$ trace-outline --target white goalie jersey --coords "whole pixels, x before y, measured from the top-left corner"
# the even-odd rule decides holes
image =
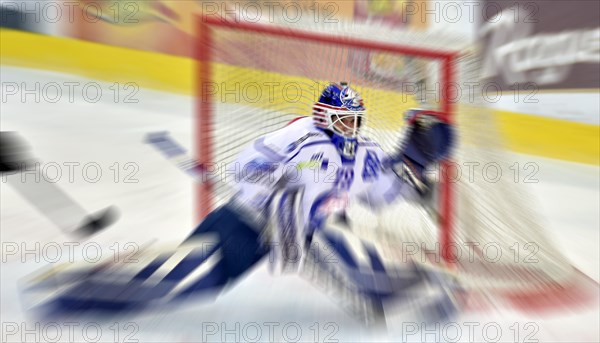
[[[382,168],[382,162],[387,157],[378,144],[363,137],[358,137],[353,160],[345,159],[328,134],[323,130],[315,127],[311,118],[301,118],[282,129],[259,139],[240,155],[234,167],[239,178],[234,186],[235,190],[234,202],[248,212],[259,213],[263,216],[271,215],[276,222],[273,244],[297,244],[301,246],[304,239],[308,239],[331,214],[343,213],[351,201],[359,200],[373,209],[386,205],[399,197],[416,197],[414,190],[391,170]],[[277,193],[282,194],[274,200]]]

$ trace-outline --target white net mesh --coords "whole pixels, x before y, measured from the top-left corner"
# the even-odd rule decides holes
[[[328,81],[346,81],[362,95],[367,109],[367,121],[362,133],[380,143],[386,152],[393,153],[402,134],[402,115],[407,108],[420,107],[441,111],[443,106],[440,82],[444,71],[440,61],[432,58],[349,46],[343,42],[349,37],[373,41],[386,41],[405,46],[442,51],[445,46],[460,49],[467,46],[463,41],[443,36],[429,37],[413,32],[385,32],[380,29],[351,26],[338,27],[303,27],[304,31],[317,32],[338,39],[339,45],[298,37],[291,28],[285,36],[227,28],[210,27],[210,45],[202,45],[198,49],[210,49],[211,71],[210,80],[201,80],[211,84],[213,120],[210,132],[200,132],[200,139],[213,145],[212,158],[224,169],[246,145],[263,135],[278,129],[297,117],[310,115],[312,106]],[[511,176],[494,177],[496,170],[509,171],[512,164],[505,149],[493,113],[483,104],[481,88],[466,85],[477,80],[479,62],[475,53],[465,51],[454,63],[456,81],[463,92],[456,105],[454,120],[459,141],[452,159],[462,174],[451,182],[452,248],[457,260],[453,268],[468,288],[477,290],[485,296],[502,293],[518,302],[543,293],[567,288],[577,283],[577,272],[554,246],[544,232],[541,219],[535,214],[533,202]],[[400,260],[407,256],[431,262],[442,262],[434,251],[439,243],[442,229],[439,219],[418,205],[400,202],[376,214],[356,204],[351,207],[350,216],[360,229],[359,234],[380,244],[388,258]],[[228,187],[219,180],[215,180],[213,205],[220,205],[231,196]],[[470,165],[479,172],[474,175],[466,174]],[[489,178],[484,178],[480,170],[487,168]]]
[[[212,96],[211,103],[214,114],[210,131],[202,133],[200,139],[212,142],[215,162],[226,165],[234,160],[239,151],[260,136],[278,129],[297,117],[310,115],[314,104],[327,83],[346,81],[361,94],[368,108],[366,123],[362,130],[363,134],[377,141],[388,152],[394,151],[401,135],[403,112],[412,107],[417,107],[426,101],[431,109],[439,109],[440,94],[439,85],[425,90],[427,74],[439,74],[441,63],[435,60],[347,46],[343,44],[337,45],[297,38],[253,33],[233,29],[211,28],[211,46],[203,46],[199,49],[210,49],[212,77],[203,86]],[[226,186],[219,185],[215,195],[217,204],[221,204],[230,196]],[[357,36],[356,32],[351,34],[346,32],[344,36]]]

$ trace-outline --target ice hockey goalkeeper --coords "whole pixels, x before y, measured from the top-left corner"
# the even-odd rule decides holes
[[[169,262],[176,251],[162,252],[133,266],[95,269],[76,279],[67,279],[73,284],[53,296],[46,306],[62,310],[119,310],[136,309],[179,300],[221,289],[239,278],[268,256],[285,269],[299,271],[305,268],[318,268],[321,274],[330,276],[346,292],[377,310],[387,301],[402,296],[407,287],[421,280],[422,276],[409,272],[400,273],[384,263],[379,252],[372,245],[352,235],[352,223],[344,214],[350,201],[360,201],[373,208],[378,208],[399,200],[410,201],[428,196],[430,185],[424,175],[425,168],[448,156],[453,138],[451,127],[421,109],[406,112],[407,134],[394,155],[386,155],[377,143],[360,135],[361,128],[365,123],[365,107],[359,94],[345,83],[327,85],[314,106],[312,116],[302,117],[279,130],[258,139],[238,156],[241,174],[233,186],[236,193],[227,204],[215,210],[204,219],[177,250],[187,252],[175,263]],[[161,136],[153,136],[152,143],[161,144]]]

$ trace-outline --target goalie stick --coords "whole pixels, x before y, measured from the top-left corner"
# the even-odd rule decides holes
[[[160,132],[151,133],[146,136],[145,142],[149,144],[158,151],[169,161],[179,169],[198,182],[203,183],[207,182],[206,172],[206,168],[187,153],[184,147],[170,136],[169,132],[164,131]]]

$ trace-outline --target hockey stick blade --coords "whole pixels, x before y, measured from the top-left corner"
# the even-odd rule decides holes
[[[21,173],[36,168],[36,165],[41,163],[34,158],[30,152],[31,148],[25,139],[18,132],[2,131],[0,135],[0,175],[2,175],[2,181],[7,183],[24,199],[65,233],[76,236],[81,239],[96,233],[114,223],[118,217],[116,208],[110,207],[96,214],[90,215],[81,204],[57,184],[48,180],[43,169],[41,173],[43,177],[37,177],[35,182],[27,182]]]
[[[110,206],[94,214],[84,217],[81,224],[71,233],[74,235],[81,238],[86,238],[96,234],[111,225],[118,220],[119,216],[119,210],[114,206]]]
[[[145,142],[149,144],[157,150],[168,160],[178,168],[193,178],[196,182],[204,183],[207,181],[205,175],[205,169],[203,165],[187,154],[185,148],[172,138],[168,132],[164,131],[160,132],[151,133],[146,136]]]

